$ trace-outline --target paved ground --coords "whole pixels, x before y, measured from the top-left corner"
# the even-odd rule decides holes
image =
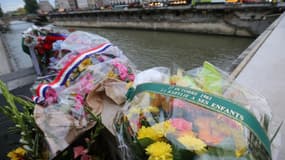
[[[285,108],[284,110],[285,102],[285,76],[284,72],[285,68],[285,14],[284,12],[277,26],[263,44],[257,51],[257,52],[254,56],[242,71],[237,78],[238,82],[247,87],[253,89],[257,91],[264,96],[272,107],[273,113],[279,121],[285,120]],[[282,140],[282,146],[280,149],[280,154],[278,160],[285,160],[285,137]],[[283,125],[282,131],[284,136],[285,132],[285,125]]]

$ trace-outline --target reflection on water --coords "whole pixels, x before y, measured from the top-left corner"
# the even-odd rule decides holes
[[[98,34],[105,37],[124,51],[125,54],[137,65],[138,69],[144,69],[155,66],[170,66],[175,63],[184,68],[189,69],[199,66],[206,60],[214,64],[224,70],[228,70],[230,68],[231,64],[238,56],[254,39],[248,38],[244,38],[208,35],[201,35],[186,33],[160,32],[136,30],[102,29],[89,29],[83,28],[80,30],[84,30]]]

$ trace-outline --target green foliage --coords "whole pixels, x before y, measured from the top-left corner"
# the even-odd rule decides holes
[[[145,148],[155,142],[155,141],[149,138],[143,138],[139,140],[140,145],[144,148]]]
[[[0,82],[0,88],[4,97],[7,101],[7,105],[5,106],[1,106],[0,108],[0,112],[9,118],[15,125],[15,126],[8,129],[9,133],[20,134],[21,136],[20,143],[27,152],[29,158],[26,159],[43,159],[44,147],[44,136],[40,129],[37,126],[34,119],[33,114],[34,104],[19,97],[17,97],[10,93],[8,89],[5,84],[1,81]],[[18,108],[16,104],[20,105],[22,109],[18,109]]]
[[[38,8],[38,4],[36,0],[24,0],[25,4],[24,8],[25,8],[28,13],[36,13],[36,12]]]
[[[26,13],[26,9],[24,8],[18,8],[16,11],[18,15],[25,15]]]
[[[4,14],[3,13],[2,7],[0,5],[0,17],[3,17]]]

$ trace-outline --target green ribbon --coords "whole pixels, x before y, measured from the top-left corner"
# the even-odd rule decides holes
[[[253,114],[243,107],[224,98],[220,97],[207,93],[189,88],[182,87],[178,86],[174,86],[166,84],[156,83],[145,83],[137,86],[134,90],[134,88],[130,88],[126,96],[129,101],[133,99],[135,95],[146,91],[164,95],[173,97],[181,99],[192,103],[197,104],[209,110],[220,113],[226,116],[239,122],[244,125],[254,133],[261,142],[271,158],[271,152],[270,141],[265,131],[260,124]]]

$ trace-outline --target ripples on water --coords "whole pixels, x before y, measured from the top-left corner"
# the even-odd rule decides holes
[[[135,30],[101,29],[89,29],[83,28],[80,30],[84,30],[98,34],[105,37],[124,51],[124,52],[136,65],[140,69],[144,69],[156,66],[170,66],[175,63],[186,69],[190,69],[201,65],[206,60],[212,63],[222,69],[228,71],[232,63],[239,55],[253,40],[252,38],[246,38],[222,36],[205,35],[201,35],[186,33],[162,32]]]

